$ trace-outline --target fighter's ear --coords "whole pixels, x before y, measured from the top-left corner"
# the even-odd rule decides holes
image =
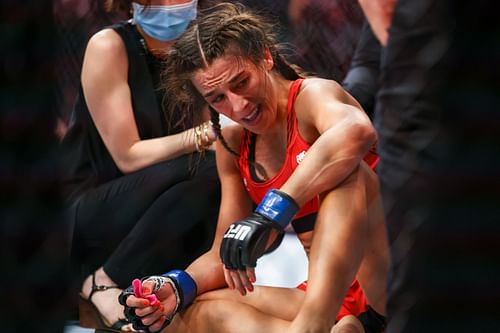
[[[264,51],[264,63],[265,67],[267,70],[271,70],[274,66],[274,60],[270,51],[267,47]]]

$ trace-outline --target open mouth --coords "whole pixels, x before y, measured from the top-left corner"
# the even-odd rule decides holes
[[[258,106],[247,116],[241,119],[244,121],[244,122],[250,125],[254,123],[258,120],[258,118],[261,113],[261,111],[260,106]]]

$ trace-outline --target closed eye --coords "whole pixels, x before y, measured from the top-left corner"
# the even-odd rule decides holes
[[[211,101],[210,103],[212,104],[216,104],[222,101],[224,97],[224,95],[222,94],[215,96]]]
[[[236,85],[236,89],[240,89],[245,87],[247,84],[249,80],[248,77],[245,78],[239,81]]]

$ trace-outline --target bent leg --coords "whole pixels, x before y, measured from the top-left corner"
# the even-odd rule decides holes
[[[236,332],[241,333],[253,333],[257,332],[276,333],[283,333],[288,329],[290,322],[267,314],[250,305],[230,300],[208,300],[204,301],[198,301],[194,303],[181,313],[177,314],[172,323],[161,332],[164,333],[232,333]]]
[[[357,275],[357,278],[371,307],[380,314],[385,315],[386,311],[387,291],[387,283],[390,260],[386,226],[379,188],[378,178],[373,172],[367,171],[367,206],[369,222],[368,227],[368,231],[370,236],[367,241],[364,256]]]
[[[347,315],[349,316],[344,316],[339,322],[335,324],[330,333],[365,333],[365,331],[363,327],[361,322],[354,316],[352,315]]]
[[[256,286],[253,292],[250,292],[243,296],[236,291],[227,288],[211,291],[198,296],[197,301],[222,300],[227,300],[252,306],[262,312],[278,318],[291,321],[297,314],[305,296],[305,292],[295,288],[287,288],[260,286]]]
[[[163,162],[136,172],[128,174],[103,184],[87,191],[76,201],[74,212],[75,226],[73,244],[73,258],[80,263],[87,264],[90,271],[102,265],[108,257],[135,225],[144,213],[161,194],[176,184],[189,178],[189,160],[187,156],[183,156],[175,160]]]
[[[85,194],[79,201],[75,234],[78,250],[74,252],[74,258],[80,264],[88,265],[83,273],[88,273],[103,264],[96,272],[96,285],[128,287],[134,277],[163,273],[172,268],[184,268],[193,259],[209,247],[215,227],[220,195],[220,185],[218,180],[213,155],[202,163],[200,175],[192,176],[189,172],[189,159],[187,155],[178,159],[158,164],[107,183]],[[123,308],[117,300],[120,289],[110,289],[93,294],[92,301],[110,324],[123,317]],[[81,291],[85,298],[89,298],[92,288],[92,276],[89,275],[84,281]]]
[[[105,271],[121,286],[129,286],[133,278],[156,274],[161,274],[172,269],[183,269],[210,247],[216,227],[220,196],[220,184],[214,169],[204,177],[198,177],[180,182],[168,189],[155,200],[106,262],[104,266]]]
[[[370,225],[369,210],[371,194],[368,190],[370,179],[370,169],[363,164],[355,171],[340,185],[323,196],[312,243],[309,264],[309,275],[308,290],[301,310],[293,323],[291,332],[302,332],[306,327],[316,332],[329,332],[335,321],[335,317],[339,310],[346,292],[356,275],[363,260],[370,238]]]

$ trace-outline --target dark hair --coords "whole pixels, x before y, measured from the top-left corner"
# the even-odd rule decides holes
[[[105,0],[104,8],[109,12],[123,12],[130,13],[132,8],[132,4],[133,0]],[[221,1],[215,0],[198,0],[198,8],[206,8],[212,6]],[[147,7],[151,5],[151,0],[145,0],[145,6]]]
[[[194,112],[199,112],[206,102],[193,85],[191,79],[194,72],[209,65],[216,59],[224,55],[230,47],[232,53],[240,57],[250,59],[254,64],[259,64],[264,57],[266,50],[269,50],[274,61],[274,70],[281,74],[285,79],[294,80],[300,77],[299,71],[290,65],[279,52],[278,42],[274,32],[274,25],[261,16],[257,15],[240,4],[226,3],[221,3],[202,12],[198,19],[191,24],[183,35],[175,42],[166,59],[166,67],[163,80],[166,93],[170,96],[167,100],[166,111],[174,110],[179,104],[190,106],[184,109]],[[229,147],[220,132],[219,115],[213,108],[209,107],[212,122],[220,140],[224,147],[234,154],[238,154]]]
[[[106,11],[111,12],[124,12],[129,13],[131,10],[131,6],[132,0],[105,0],[105,7]]]

